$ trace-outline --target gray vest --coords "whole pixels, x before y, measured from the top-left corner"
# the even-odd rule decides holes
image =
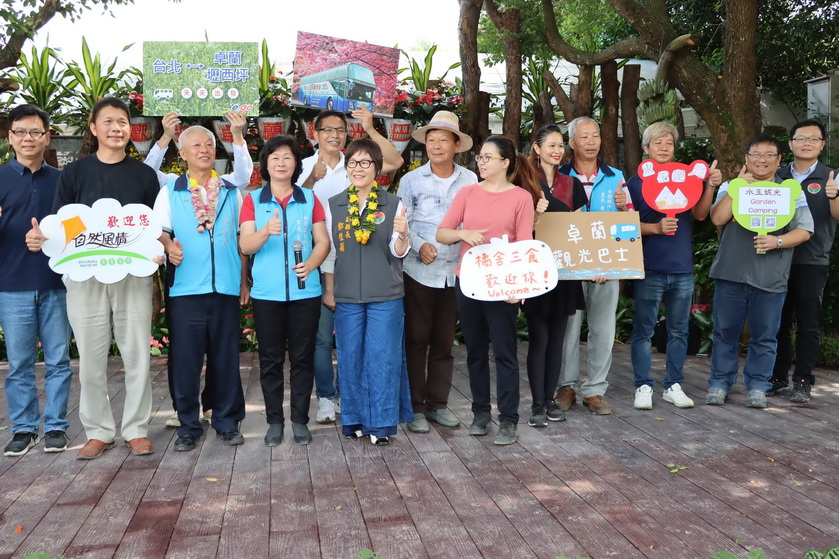
[[[382,212],[385,218],[370,237],[368,243],[363,245],[355,240],[354,231],[348,211],[349,199],[347,190],[329,199],[330,210],[332,217],[332,238],[335,244],[336,254],[334,273],[334,293],[336,302],[345,303],[366,303],[390,301],[404,296],[402,268],[402,259],[392,256],[389,245],[393,232],[393,224],[400,199],[380,188],[377,212]],[[368,210],[362,213],[362,219],[368,215]]]

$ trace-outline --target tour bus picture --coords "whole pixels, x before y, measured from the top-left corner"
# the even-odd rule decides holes
[[[611,226],[610,231],[611,236],[615,241],[628,240],[633,243],[639,236],[638,226],[634,224],[617,224]]]
[[[373,73],[369,68],[355,63],[349,63],[303,77],[299,80],[298,99],[304,105],[345,112],[349,112],[359,107],[364,107],[372,111],[376,86]]]

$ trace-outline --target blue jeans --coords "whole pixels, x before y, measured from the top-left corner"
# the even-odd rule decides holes
[[[333,364],[333,334],[335,313],[322,305],[315,342],[314,357],[314,369],[315,393],[318,398],[334,398],[338,396],[336,373]]]
[[[771,386],[770,380],[776,356],[777,338],[782,309],[786,293],[773,293],[742,283],[717,279],[714,300],[714,321],[711,375],[708,382],[709,388],[720,388],[727,391],[736,383],[738,372],[739,342],[744,320],[748,319],[751,336],[743,373],[744,380],[747,390],[767,391]]]
[[[66,416],[72,374],[69,364],[69,350],[70,330],[66,306],[66,292],[62,289],[37,291],[0,292],[0,326],[3,330],[9,365],[9,371],[5,381],[5,386],[10,418],[13,424],[13,433],[26,432],[39,433],[40,415],[35,370],[36,352],[36,337],[40,336],[46,369],[45,382],[44,431],[66,431],[69,425]]]
[[[635,280],[634,291],[635,308],[631,344],[631,355],[634,373],[634,384],[636,388],[646,384],[654,389],[655,380],[650,377],[651,361],[651,342],[657,322],[659,305],[663,301],[665,305],[665,317],[667,329],[666,374],[663,385],[666,390],[675,383],[684,383],[683,368],[686,356],[691,303],[694,290],[694,278],[692,273],[666,274],[647,271],[645,280]]]

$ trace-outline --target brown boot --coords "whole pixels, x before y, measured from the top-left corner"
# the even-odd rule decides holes
[[[561,411],[567,411],[575,404],[576,398],[576,392],[569,386],[562,386],[556,394],[555,401]]]
[[[90,439],[80,450],[77,455],[77,460],[91,460],[97,458],[102,455],[104,451],[114,448],[114,441],[106,442],[95,439]]]
[[[608,415],[613,413],[610,405],[602,396],[598,395],[593,397],[584,398],[583,405],[589,408],[593,414],[602,415]]]

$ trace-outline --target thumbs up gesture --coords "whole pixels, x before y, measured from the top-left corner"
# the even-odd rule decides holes
[[[408,237],[408,222],[406,216],[406,212],[407,208],[403,206],[401,212],[394,218],[393,229],[398,233],[400,237],[404,239]]]
[[[616,207],[619,211],[626,211],[627,195],[623,188],[624,184],[622,181],[617,187],[614,194],[614,199]]]
[[[177,266],[183,261],[183,245],[175,237],[170,244],[166,247],[169,261],[172,265]]]
[[[540,191],[541,197],[537,203],[535,209],[536,214],[537,218],[547,210],[549,202],[546,198],[544,191]]]
[[[325,177],[327,172],[327,167],[323,160],[322,151],[320,148],[318,151],[317,161],[313,167],[312,171],[312,175],[315,181],[319,181]]]
[[[717,168],[718,161],[715,159],[712,163],[709,169],[709,174],[706,180],[706,186],[711,188],[715,188],[722,183],[722,175],[721,170]]]
[[[275,208],[274,214],[269,220],[266,225],[268,234],[271,235],[278,235],[282,234],[282,222],[279,218],[279,210]]]
[[[828,179],[825,185],[825,192],[826,196],[830,199],[836,199],[839,194],[839,187],[835,179],[835,171],[830,171]]]
[[[39,226],[38,220],[33,217],[31,221],[32,227],[25,237],[26,244],[28,249],[33,252],[39,252],[41,249],[43,244],[47,239],[43,234]]]

